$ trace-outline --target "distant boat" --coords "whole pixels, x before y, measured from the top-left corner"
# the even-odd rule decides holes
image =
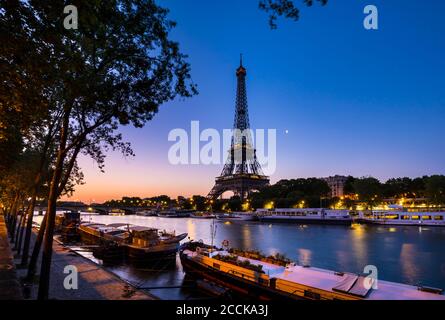
[[[360,211],[358,221],[364,223],[384,225],[423,226],[440,226],[445,227],[445,211],[431,212],[410,212],[399,210],[374,210],[372,211]]]
[[[183,218],[190,217],[190,214],[194,211],[190,210],[185,210],[173,209],[171,210],[163,211],[158,214],[159,217],[172,218]]]
[[[144,210],[136,212],[136,215],[141,216],[157,216],[158,214],[157,210]]]
[[[333,210],[321,208],[278,208],[276,209],[258,209],[256,212],[260,221],[263,222],[281,222],[290,223],[313,224],[323,224],[346,225],[350,225],[352,222],[352,218],[350,215],[348,210]]]
[[[122,216],[126,215],[126,214],[125,210],[114,208],[115,209],[111,209],[108,213],[108,215],[113,216]]]
[[[195,213],[191,213],[190,217],[192,218],[201,219],[211,219],[216,217],[216,215],[209,212],[193,212]]]
[[[218,214],[216,219],[223,221],[254,221],[258,220],[258,218],[256,214],[252,212],[235,212],[231,213]]]

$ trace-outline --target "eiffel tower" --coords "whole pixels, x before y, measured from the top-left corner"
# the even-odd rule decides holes
[[[207,197],[210,200],[216,199],[227,191],[231,191],[243,201],[248,196],[251,191],[260,189],[269,185],[269,178],[263,174],[261,167],[256,158],[256,151],[253,146],[249,121],[246,87],[246,80],[247,70],[244,68],[241,55],[239,68],[236,70],[237,82],[237,89],[234,128],[231,140],[231,147],[224,167],[220,176],[216,178],[215,184]]]

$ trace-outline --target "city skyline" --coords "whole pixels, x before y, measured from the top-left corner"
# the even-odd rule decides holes
[[[81,158],[80,164],[85,174],[85,185],[76,187],[76,192],[70,199],[103,201],[124,196],[137,196],[146,197],[163,194],[174,197],[178,195],[208,194],[223,165],[197,165],[173,166],[168,163],[167,154],[172,143],[167,140],[168,132],[175,128],[189,129],[191,120],[199,120],[202,128],[214,128],[220,130],[232,127],[235,102],[236,70],[240,52],[244,53],[244,63],[247,69],[247,93],[252,128],[277,128],[277,172],[270,177],[272,183],[281,179],[303,177],[321,177],[334,175],[373,176],[383,181],[389,178],[407,176],[412,177],[445,173],[443,166],[444,142],[440,126],[445,118],[445,98],[441,89],[445,72],[445,64],[439,57],[445,46],[437,29],[443,4],[433,2],[434,10],[417,4],[375,2],[381,13],[380,30],[368,31],[362,27],[364,1],[359,1],[349,6],[330,3],[326,6],[303,9],[302,18],[297,22],[279,20],[278,30],[269,30],[266,14],[256,9],[256,1],[222,4],[194,1],[195,10],[184,10],[185,3],[166,1],[160,4],[171,9],[169,17],[179,23],[172,34],[191,61],[193,79],[198,85],[200,94],[190,99],[172,102],[162,107],[155,117],[144,129],[122,128],[124,138],[131,142],[136,155],[135,159],[123,159],[120,154],[110,153],[106,160],[105,173],[100,173],[91,159]],[[206,12],[219,12],[219,17],[210,17]]]

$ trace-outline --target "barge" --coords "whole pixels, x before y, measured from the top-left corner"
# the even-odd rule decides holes
[[[200,219],[213,219],[217,216],[212,213],[208,212],[195,212],[190,215],[191,218]]]
[[[80,212],[73,210],[71,211],[65,211],[61,213],[57,213],[55,219],[55,232],[60,234],[64,242],[73,242],[78,241],[79,236],[77,232],[77,228],[81,221],[80,216]]]
[[[257,215],[253,212],[235,212],[231,213],[225,213],[217,215],[217,219],[223,221],[232,221],[230,222],[237,221],[257,221],[258,219]]]
[[[362,223],[384,225],[416,226],[440,226],[445,227],[445,212],[441,211],[435,212],[414,212],[398,210],[375,210],[371,211],[360,211],[359,214],[358,221]]]
[[[319,208],[280,208],[278,209],[258,209],[256,212],[258,219],[262,222],[281,222],[288,223],[311,224],[347,225],[352,224],[352,218],[350,215],[348,210],[334,210]]]
[[[198,242],[190,242],[183,245],[180,251],[180,257],[184,270],[193,277],[203,278],[229,289],[240,297],[258,300],[269,300],[273,299],[286,300],[436,300],[445,300],[442,290],[428,287],[419,287],[379,280],[375,282],[372,278],[358,274],[338,272],[306,266],[301,266],[281,257],[264,257],[257,253],[218,249]]]
[[[137,210],[136,215],[140,216],[151,217],[156,216],[158,215],[158,211],[156,210],[141,210],[143,211],[138,211]]]
[[[185,210],[173,209],[171,210],[163,211],[159,213],[158,214],[159,217],[170,218],[185,218],[190,217],[190,216],[193,211],[194,210]]]
[[[154,261],[167,260],[174,260],[179,249],[180,243],[187,235],[187,233],[177,235],[163,231],[157,229],[127,224],[113,224],[107,225],[92,223],[83,223],[78,228],[82,242],[97,246],[96,252],[99,258],[105,258],[108,260],[126,259],[132,262],[149,263]]]

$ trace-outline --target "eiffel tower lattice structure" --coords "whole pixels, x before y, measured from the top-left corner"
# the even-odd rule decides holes
[[[242,57],[241,55],[240,65],[236,72],[237,82],[236,105],[234,127],[229,154],[221,174],[216,180],[215,184],[207,197],[210,200],[216,199],[227,191],[231,191],[243,201],[248,196],[251,191],[258,190],[269,185],[269,177],[264,175],[256,156],[256,151],[253,146],[249,121],[246,87],[246,78],[247,72],[242,63]]]

